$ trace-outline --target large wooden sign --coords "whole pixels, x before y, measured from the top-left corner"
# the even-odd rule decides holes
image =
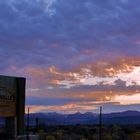
[[[7,128],[9,129],[9,133],[13,129],[9,127],[13,126],[9,124],[15,123],[14,122],[14,118],[16,118],[17,122],[17,133],[20,134],[24,134],[24,122],[25,104],[25,82],[26,82],[25,78],[20,77],[16,77],[2,76],[0,74],[0,116],[2,117],[6,117],[8,121],[7,126]]]

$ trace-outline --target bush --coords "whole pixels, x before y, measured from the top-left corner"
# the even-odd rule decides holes
[[[56,140],[54,136],[46,136],[46,140]]]

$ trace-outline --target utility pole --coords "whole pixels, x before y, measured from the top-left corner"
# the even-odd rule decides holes
[[[27,121],[27,140],[29,140],[29,121],[30,109],[28,108]]]
[[[37,118],[35,119],[36,123],[36,133],[37,133],[39,126],[39,119]]]
[[[99,140],[102,140],[102,106],[100,106],[100,125],[99,136]]]

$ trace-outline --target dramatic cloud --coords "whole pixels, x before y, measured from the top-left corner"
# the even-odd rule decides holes
[[[120,105],[120,110],[123,105],[132,104],[139,104],[139,101],[128,101],[131,97],[135,98],[139,96],[140,84],[140,25],[140,11],[139,7],[140,1],[136,0],[131,1],[127,0],[72,0],[68,1],[64,0],[5,0],[0,2],[0,39],[0,74],[9,75],[23,76],[27,78],[27,105],[38,105],[38,110],[47,106],[55,106],[52,110],[58,110],[69,104],[76,104],[76,106],[85,101],[86,102],[79,110],[90,108],[88,104],[90,98],[92,102],[99,102],[101,105],[103,101],[110,102],[110,111],[117,106],[116,103]],[[41,101],[45,102],[42,97],[44,96],[47,102],[47,98],[49,98],[51,102],[42,105]],[[31,100],[31,98],[39,98],[36,100]],[[121,100],[125,97],[126,101]],[[56,98],[57,100],[57,104],[55,104]],[[107,103],[103,105],[106,106]]]

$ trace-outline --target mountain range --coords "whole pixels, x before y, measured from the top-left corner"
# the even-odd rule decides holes
[[[30,114],[30,125],[35,125],[36,123],[37,118],[38,118],[38,122],[39,124],[54,125],[68,125],[85,124],[99,124],[99,114],[97,114],[90,112],[83,113],[77,112],[73,114],[61,114],[54,112],[50,112],[52,113],[36,113]],[[124,125],[129,124],[140,124],[140,112],[136,111],[127,111],[123,112],[111,113],[106,114],[102,114],[102,123],[105,124],[120,124]],[[26,117],[27,119],[27,114]]]

